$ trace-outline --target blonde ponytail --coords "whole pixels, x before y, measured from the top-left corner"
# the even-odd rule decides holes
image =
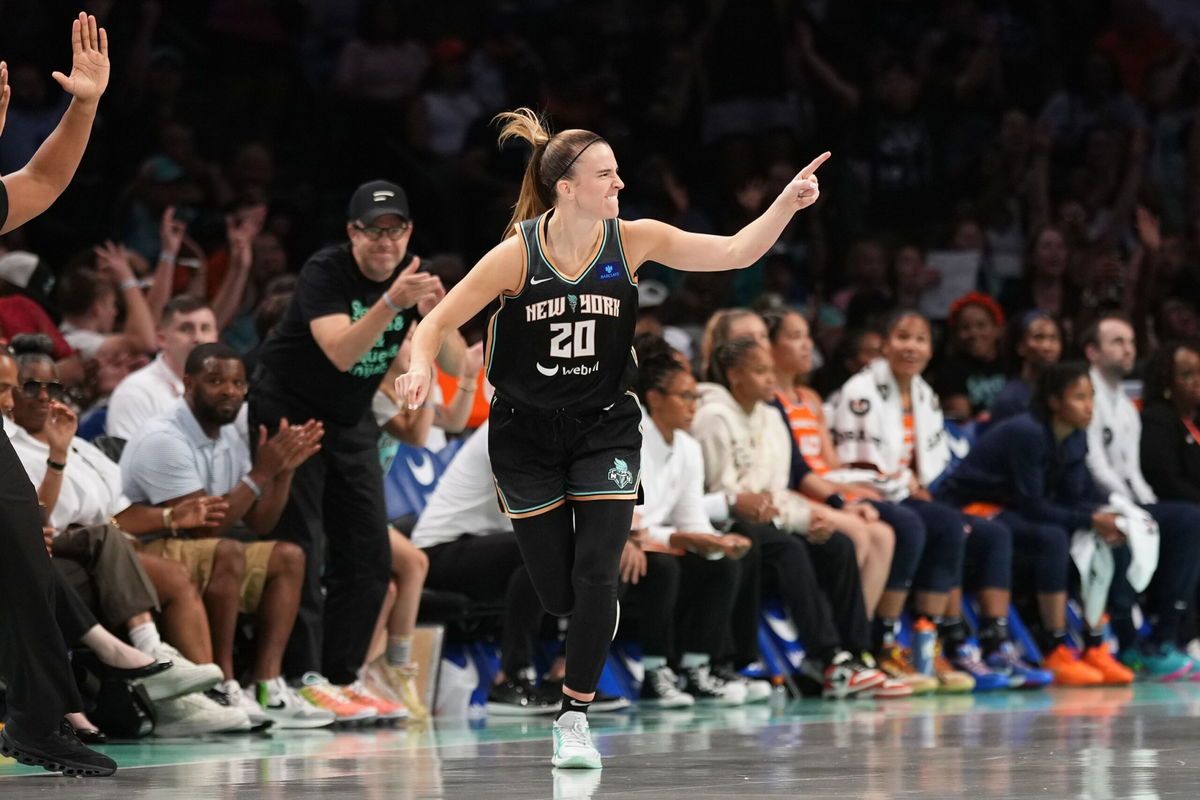
[[[586,148],[604,140],[598,135],[587,130],[573,129],[554,135],[549,132],[549,126],[544,117],[528,107],[521,108],[500,113],[492,121],[502,123],[498,139],[500,145],[515,139],[523,140],[532,146],[532,153],[524,173],[518,197],[513,209],[513,215],[506,229],[505,238],[514,234],[516,224],[539,216],[554,205],[556,198],[555,182],[572,176],[575,162]]]

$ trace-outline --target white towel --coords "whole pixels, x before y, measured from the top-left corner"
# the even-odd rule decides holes
[[[1108,592],[1115,572],[1115,563],[1110,548],[1092,529],[1076,531],[1072,538],[1070,554],[1081,576],[1081,595],[1083,602],[1085,620],[1092,629],[1098,626],[1103,617],[1107,603]],[[1159,529],[1153,518],[1143,509],[1124,497],[1114,494],[1110,498],[1110,504],[1100,510],[1117,514],[1117,527],[1125,534],[1131,557],[1126,576],[1135,592],[1141,592],[1149,585],[1157,566],[1159,554]]]

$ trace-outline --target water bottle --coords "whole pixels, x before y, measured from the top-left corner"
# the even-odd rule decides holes
[[[769,710],[772,715],[777,715],[781,714],[785,711],[788,700],[788,694],[782,676],[777,675],[772,677],[772,687],[768,702]]]
[[[921,617],[913,627],[912,661],[916,671],[925,675],[933,675],[937,638],[937,626],[927,618]]]

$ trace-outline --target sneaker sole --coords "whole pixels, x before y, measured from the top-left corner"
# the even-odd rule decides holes
[[[116,772],[116,768],[101,768],[72,765],[64,762],[28,754],[22,750],[6,737],[0,737],[0,755],[11,758],[24,765],[42,768],[50,772],[60,773],[67,777],[107,777],[112,775]]]
[[[520,707],[509,704],[488,702],[486,708],[488,715],[516,717],[537,716],[552,714],[558,710],[558,706],[532,707]]]
[[[336,719],[311,720],[298,719],[294,718],[287,718],[272,716],[275,730],[294,730],[313,729],[335,725]]]
[[[137,682],[145,689],[150,700],[154,702],[173,699],[190,694],[208,691],[223,681],[223,676],[218,669],[216,677],[200,677],[177,687],[168,689],[164,687],[157,692],[153,691],[154,679],[157,675]],[[171,671],[167,670],[159,675],[169,675]]]
[[[599,759],[595,759],[585,756],[574,756],[563,758],[555,756],[552,759],[552,765],[557,768],[570,769],[601,769],[603,765]]]

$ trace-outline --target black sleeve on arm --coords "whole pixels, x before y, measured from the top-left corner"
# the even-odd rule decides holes
[[[789,486],[795,491],[799,491],[803,479],[812,471],[803,456],[795,438],[791,433],[791,426],[787,414],[780,401],[776,398],[771,403],[779,412],[784,421],[791,447],[791,460],[789,478]]]
[[[1046,494],[1046,468],[1048,444],[1036,429],[1026,430],[1015,428],[1006,449],[1008,466],[1017,501],[1017,511],[1031,520],[1058,524],[1070,532],[1090,527],[1091,517],[1090,513],[1069,508],[1053,502]]]
[[[336,266],[327,259],[317,257],[309,260],[302,268],[295,291],[295,300],[303,321],[307,323],[319,318],[336,314],[352,314],[347,304],[347,292],[342,275],[338,273]]]
[[[0,229],[2,229],[7,221],[9,209],[9,204],[7,188],[0,179]]]
[[[1183,445],[1180,444],[1173,412],[1167,409],[1152,407],[1143,412],[1142,418],[1141,459],[1142,470],[1147,481],[1161,500],[1180,500],[1200,504],[1200,488],[1185,477]]]

